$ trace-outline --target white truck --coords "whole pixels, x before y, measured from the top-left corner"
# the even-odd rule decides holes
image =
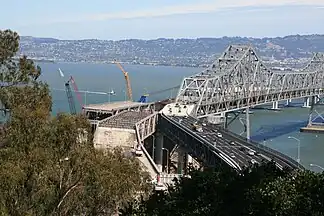
[[[195,123],[192,125],[192,129],[199,132],[203,132],[202,126],[197,123]]]
[[[140,144],[137,144],[135,148],[135,152],[134,150],[135,156],[140,157],[143,155],[143,152]]]

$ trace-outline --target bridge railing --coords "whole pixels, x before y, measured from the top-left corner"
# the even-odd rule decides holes
[[[160,174],[160,183],[164,184],[165,185],[170,185],[174,184],[174,179],[179,179],[184,175],[180,174]]]
[[[152,167],[156,173],[157,174],[159,174],[159,170],[155,163],[148,152],[147,151],[140,138],[139,128],[136,125],[135,128],[137,140],[140,145],[142,150],[150,163]]]
[[[282,153],[259,143],[248,139],[236,134],[233,132],[226,129],[225,131],[230,135],[236,138],[237,139],[241,140],[252,146],[274,155],[275,155],[280,158],[292,164],[297,167],[302,168],[303,168],[303,166],[292,158]]]

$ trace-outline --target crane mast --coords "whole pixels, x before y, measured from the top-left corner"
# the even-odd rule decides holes
[[[72,92],[69,81],[65,83],[66,92],[68,100],[70,111],[71,114],[74,115],[76,114],[76,109],[74,99],[72,93]]]
[[[131,87],[130,80],[128,73],[129,72],[126,72],[120,63],[115,60],[115,62],[116,64],[123,73],[125,78],[127,91],[128,100],[133,101],[132,95],[132,91]]]
[[[70,111],[71,114],[74,115],[77,113],[74,99],[71,88],[70,83],[72,83],[73,87],[75,92],[81,108],[83,108],[82,101],[82,99],[79,93],[78,88],[73,77],[71,76],[69,80],[65,83],[66,92],[68,100]]]

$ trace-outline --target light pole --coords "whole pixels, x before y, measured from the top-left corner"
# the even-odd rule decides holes
[[[166,163],[167,167],[167,170],[166,170],[168,174],[169,168],[169,150],[165,148],[163,148],[161,149],[167,152],[167,159],[166,157],[167,161],[167,165]]]
[[[300,145],[301,141],[295,137],[291,136],[288,136],[288,139],[293,139],[297,141],[298,147],[297,158],[297,162],[300,163]]]
[[[323,172],[324,170],[324,168],[322,166],[315,164],[310,164],[310,167],[316,167],[322,170]]]
[[[155,163],[155,158],[154,160],[155,154],[155,135],[152,135],[152,158]]]

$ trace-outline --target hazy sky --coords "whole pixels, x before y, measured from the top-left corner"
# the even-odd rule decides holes
[[[282,36],[292,34],[303,34],[324,33],[324,0],[193,0],[119,0],[115,1],[109,0],[56,0],[52,1],[38,0],[10,0],[1,2],[2,8],[0,15],[0,29],[10,28],[17,31],[22,35],[26,35],[67,39],[82,39],[86,38],[113,39],[137,38],[146,39],[163,37],[184,38],[209,37],[236,36],[252,36],[256,37],[271,36]]]

